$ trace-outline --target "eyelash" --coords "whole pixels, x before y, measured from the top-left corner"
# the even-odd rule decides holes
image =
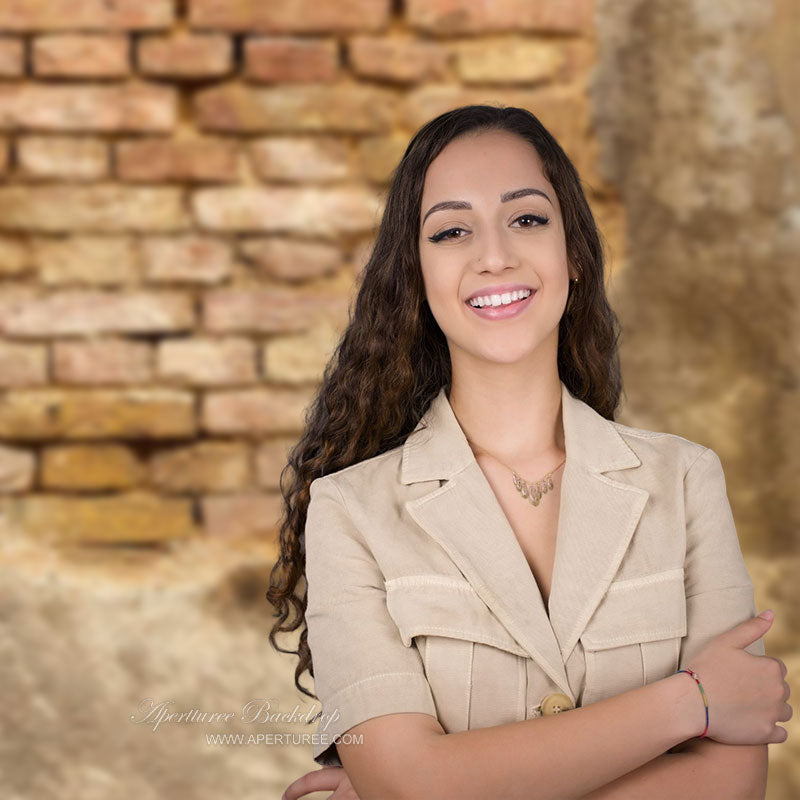
[[[453,227],[432,236],[427,237],[429,242],[437,243],[442,240],[450,238],[463,238],[461,237],[449,237],[448,234],[454,231],[464,230],[459,227]],[[549,222],[549,218],[542,214],[522,214],[513,221],[516,221],[525,218],[530,218],[536,220],[541,225],[545,225]],[[536,226],[526,226],[531,228]]]

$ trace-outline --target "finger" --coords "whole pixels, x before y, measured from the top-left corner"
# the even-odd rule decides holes
[[[335,790],[345,775],[344,769],[339,767],[325,767],[309,772],[292,782],[285,790],[282,800],[294,800],[314,792],[330,790]]]

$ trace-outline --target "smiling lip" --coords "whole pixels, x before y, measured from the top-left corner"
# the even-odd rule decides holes
[[[465,304],[470,310],[480,317],[491,320],[505,319],[517,316],[529,307],[537,291],[531,289],[531,293],[524,299],[515,301],[507,305],[493,306],[478,308],[471,305],[467,301]],[[477,296],[485,296],[481,294]]]
[[[471,294],[464,302],[468,302],[477,297],[483,297],[488,295],[497,294],[510,293],[514,291],[529,290],[533,293],[533,287],[525,284],[517,283],[512,284],[494,285],[484,287]]]

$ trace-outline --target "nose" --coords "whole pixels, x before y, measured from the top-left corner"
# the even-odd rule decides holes
[[[489,226],[482,231],[479,237],[475,255],[477,267],[482,271],[498,272],[508,268],[513,268],[519,266],[519,259],[512,244],[509,240],[509,234],[503,230]]]

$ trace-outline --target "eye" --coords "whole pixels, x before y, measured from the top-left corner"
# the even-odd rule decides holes
[[[516,218],[513,222],[517,222],[521,220],[533,220],[540,225],[545,225],[549,222],[549,218],[547,216],[540,214],[523,214]],[[537,227],[532,224],[528,224],[521,227]]]
[[[454,232],[463,231],[464,229],[458,227],[454,227],[449,229],[442,231],[432,236],[427,237],[429,241],[434,242],[438,242],[444,239],[457,238],[463,238],[458,236],[452,237],[448,235]]]

